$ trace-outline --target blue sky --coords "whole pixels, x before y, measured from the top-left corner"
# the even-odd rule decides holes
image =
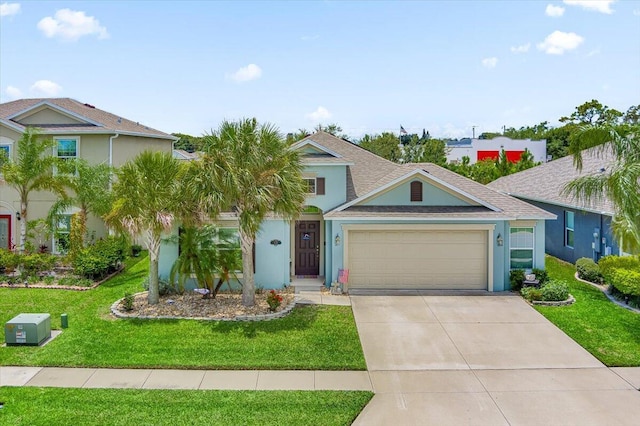
[[[435,137],[471,137],[471,126],[477,126],[475,134],[548,121],[553,124],[583,102],[594,99],[622,111],[640,102],[640,1],[546,1],[310,2],[158,2],[0,1],[0,97],[3,102],[22,97],[71,97],[163,131],[199,135],[216,128],[222,120],[253,116],[278,126],[283,133],[314,127],[318,123],[337,123],[352,137],[387,131],[398,132],[400,126],[418,134],[425,128]]]

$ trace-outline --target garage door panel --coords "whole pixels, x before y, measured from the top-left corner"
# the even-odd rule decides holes
[[[356,230],[349,232],[348,249],[348,258],[350,272],[349,285],[353,288],[460,289],[487,289],[487,231],[468,230],[462,231],[452,230],[434,231]]]

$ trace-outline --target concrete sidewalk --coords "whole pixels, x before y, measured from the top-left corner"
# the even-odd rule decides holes
[[[37,367],[7,367],[0,367],[0,386],[72,387],[77,388],[121,388],[144,389],[237,390],[374,390],[367,371],[292,371],[270,370],[202,370],[116,369]]]

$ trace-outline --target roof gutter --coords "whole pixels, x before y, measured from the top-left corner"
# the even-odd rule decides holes
[[[111,168],[113,165],[113,140],[119,137],[121,135],[118,133],[114,134],[116,135],[110,136],[109,141],[109,154],[108,159],[109,159],[108,163]]]

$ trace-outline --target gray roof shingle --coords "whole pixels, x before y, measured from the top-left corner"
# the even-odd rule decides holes
[[[165,139],[177,140],[179,139],[171,135],[116,115],[70,98],[34,98],[30,99],[22,99],[0,104],[0,119],[22,129],[26,127],[15,121],[8,118],[28,110],[44,102],[51,104],[99,124],[59,125],[45,125],[39,128],[46,134],[78,133],[85,134],[119,133]]]
[[[432,163],[408,164],[397,164],[380,157],[350,142],[335,137],[325,132],[319,132],[304,138],[313,141],[337,153],[352,164],[347,167],[347,202],[352,201],[417,170],[422,170],[472,196],[497,208],[500,211],[493,211],[487,208],[447,210],[397,208],[393,211],[386,207],[364,208],[360,206],[352,206],[344,210],[329,212],[326,217],[339,216],[360,216],[391,217],[396,216],[445,217],[459,217],[472,219],[476,217],[503,219],[555,219],[555,215],[510,196],[501,193]]]
[[[583,168],[580,173],[574,165],[572,156],[566,156],[514,174],[502,177],[488,184],[488,187],[519,198],[559,205],[584,210],[613,215],[615,208],[613,203],[606,197],[588,202],[579,202],[571,195],[562,194],[566,184],[579,177],[597,174],[609,170],[614,161],[613,154],[609,151],[597,147],[582,151],[583,163]]]

